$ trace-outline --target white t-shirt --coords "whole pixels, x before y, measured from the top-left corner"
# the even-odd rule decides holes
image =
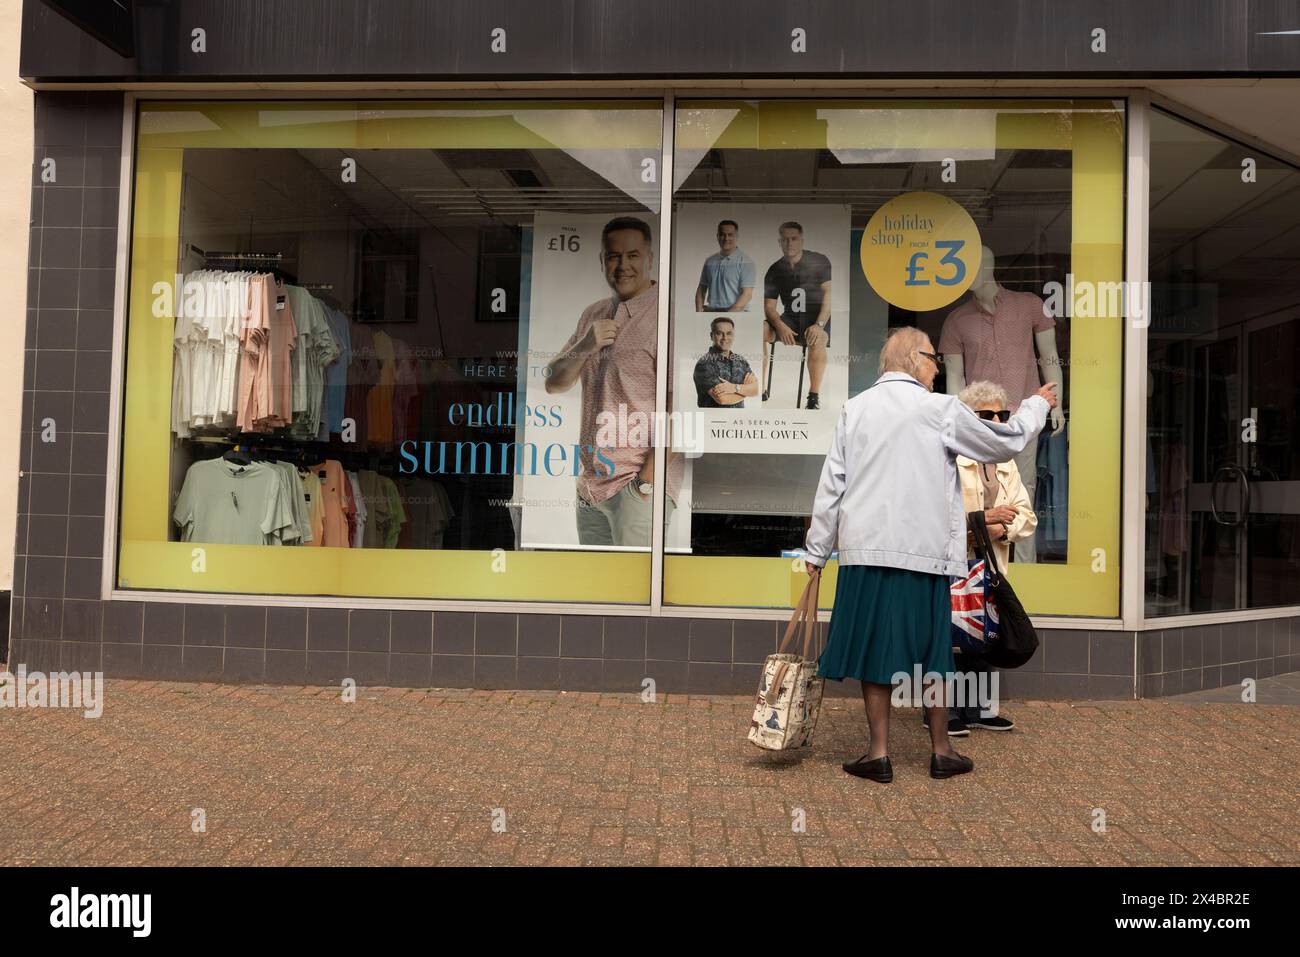
[[[172,403],[172,429],[178,436],[187,437],[194,428],[213,425],[226,427],[234,424],[238,409],[241,334],[249,312],[249,274],[199,269],[184,278],[173,337],[174,359]]]

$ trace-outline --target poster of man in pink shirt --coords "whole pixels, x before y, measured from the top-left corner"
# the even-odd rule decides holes
[[[651,542],[655,460],[654,438],[659,288],[656,278],[655,218],[643,214],[568,216],[542,213],[535,222],[527,340],[529,356],[528,405],[547,407],[547,417],[529,416],[525,424],[525,442],[565,446],[574,452],[563,468],[551,467],[523,477],[521,547],[572,547],[647,551]],[[684,464],[681,454],[668,454],[665,471],[668,546],[689,544],[688,515],[675,514],[683,494]]]

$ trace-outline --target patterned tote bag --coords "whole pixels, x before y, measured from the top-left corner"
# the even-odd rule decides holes
[[[790,750],[804,747],[809,743],[818,718],[824,690],[824,679],[817,677],[817,658],[813,653],[820,653],[819,627],[817,618],[819,576],[810,580],[796,606],[776,654],[768,656],[764,665],[747,739],[760,748],[771,750]],[[797,643],[802,653],[793,653]]]

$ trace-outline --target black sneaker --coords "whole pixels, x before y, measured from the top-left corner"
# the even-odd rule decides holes
[[[1014,722],[1007,718],[999,716],[995,716],[984,718],[978,716],[969,722],[969,727],[995,731],[1008,731],[1014,728]]]
[[[819,398],[818,393],[808,392],[805,408],[809,410],[815,410],[819,409]]]
[[[970,733],[969,726],[959,718],[950,718],[948,722],[948,731],[949,737],[968,737]],[[930,728],[928,716],[923,716],[922,724],[927,731]]]

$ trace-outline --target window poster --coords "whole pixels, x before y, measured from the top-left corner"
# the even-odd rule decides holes
[[[657,216],[643,212],[616,214],[572,214],[538,212],[533,223],[528,318],[520,374],[523,379],[521,465],[516,471],[515,500],[521,507],[520,546],[526,548],[649,550],[651,542],[656,418],[656,377],[659,279]],[[685,550],[690,544],[689,469],[683,453],[669,451],[665,468],[668,518],[665,543],[669,550]]]
[[[674,377],[672,409],[696,412],[695,430],[685,430],[675,446],[701,453],[824,454],[830,443],[841,407],[848,397],[849,307],[851,223],[849,206],[820,204],[691,204],[680,204],[675,211]]]

